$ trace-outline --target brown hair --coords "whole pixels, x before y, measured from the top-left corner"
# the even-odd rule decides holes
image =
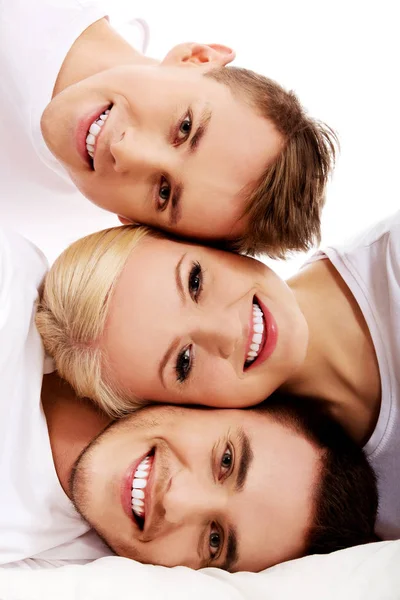
[[[321,450],[321,471],[314,495],[313,519],[306,534],[305,554],[324,554],[361,544],[369,543],[376,540],[374,529],[378,506],[378,496],[376,476],[363,451],[349,436],[340,424],[331,417],[322,402],[316,399],[293,396],[287,393],[276,391],[260,405],[246,409],[266,414],[303,436]]]
[[[272,122],[284,140],[284,146],[274,163],[267,166],[264,172],[257,182],[253,183],[246,193],[247,199],[246,206],[243,216],[248,222],[247,230],[242,236],[229,244],[231,249],[250,254],[265,253],[274,258],[282,258],[290,251],[305,251],[320,242],[321,212],[325,202],[325,188],[335,162],[336,148],[338,141],[335,133],[329,126],[308,116],[293,91],[287,91],[274,81],[246,69],[235,67],[225,67],[211,70],[205,75],[229,86],[233,94],[237,93],[264,117]]]

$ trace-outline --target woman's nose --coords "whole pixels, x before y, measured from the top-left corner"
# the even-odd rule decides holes
[[[193,336],[193,341],[212,353],[222,358],[228,359],[234,354],[235,350],[241,342],[243,335],[238,316],[232,313],[228,310],[217,314],[201,316],[194,329]]]
[[[130,127],[124,133],[122,139],[117,142],[110,144],[110,151],[114,161],[114,170],[119,173],[131,174],[134,176],[145,176],[150,171],[169,172],[170,168],[167,161],[172,157],[168,153],[168,147],[154,134],[140,132]]]

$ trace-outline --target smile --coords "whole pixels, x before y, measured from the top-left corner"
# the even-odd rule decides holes
[[[249,333],[249,339],[250,343],[245,360],[244,369],[248,368],[258,357],[265,342],[265,322],[263,312],[258,303],[255,297],[253,299],[251,326]]]
[[[94,158],[95,150],[98,136],[108,118],[111,108],[111,107],[106,110],[98,117],[92,122],[89,128],[86,139],[86,149],[89,156],[92,160]]]
[[[247,371],[260,365],[272,355],[276,347],[278,339],[278,328],[274,317],[265,304],[258,298],[254,296],[252,302],[250,322],[248,338],[245,353],[243,370]]]
[[[154,451],[152,450],[140,463],[134,472],[132,479],[131,492],[132,499],[131,502],[132,512],[139,527],[143,531],[146,515],[146,495],[146,490],[154,459]]]

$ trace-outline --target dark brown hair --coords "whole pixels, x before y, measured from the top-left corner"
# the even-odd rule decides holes
[[[289,252],[307,250],[320,241],[321,211],[325,202],[325,188],[334,164],[338,141],[335,133],[330,127],[308,116],[293,91],[287,91],[274,81],[246,69],[235,67],[223,67],[209,71],[206,75],[228,86],[234,94],[238,94],[262,116],[271,121],[283,138],[283,148],[273,163],[267,166],[258,181],[250,183],[249,189],[245,190],[246,206],[243,216],[248,223],[245,234],[229,244],[231,249],[250,254],[265,253],[274,258],[282,258]]]
[[[349,437],[340,424],[330,417],[323,405],[315,400],[292,396],[286,393],[276,392],[261,404],[246,410],[255,410],[268,415],[303,435],[321,451],[321,466],[320,477],[314,495],[313,520],[307,534],[305,554],[322,554],[369,542],[376,541],[374,528],[378,507],[378,497],[376,477],[362,449]]]

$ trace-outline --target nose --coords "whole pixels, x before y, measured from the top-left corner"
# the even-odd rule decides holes
[[[228,309],[221,312],[197,316],[192,327],[192,338],[195,344],[200,346],[210,353],[225,359],[231,358],[243,337],[242,329],[239,318],[234,312]]]
[[[119,141],[110,144],[110,151],[114,161],[114,170],[120,173],[129,173],[142,177],[155,170],[162,172],[169,172],[171,165],[168,164],[172,157],[170,149],[164,140],[154,132],[148,132],[146,133],[132,127],[128,127]]]
[[[165,520],[171,525],[176,526],[197,524],[213,518],[225,511],[227,506],[227,493],[222,486],[214,486],[211,482],[207,482],[199,479],[187,473],[179,474],[174,477],[170,487],[164,498]]]

